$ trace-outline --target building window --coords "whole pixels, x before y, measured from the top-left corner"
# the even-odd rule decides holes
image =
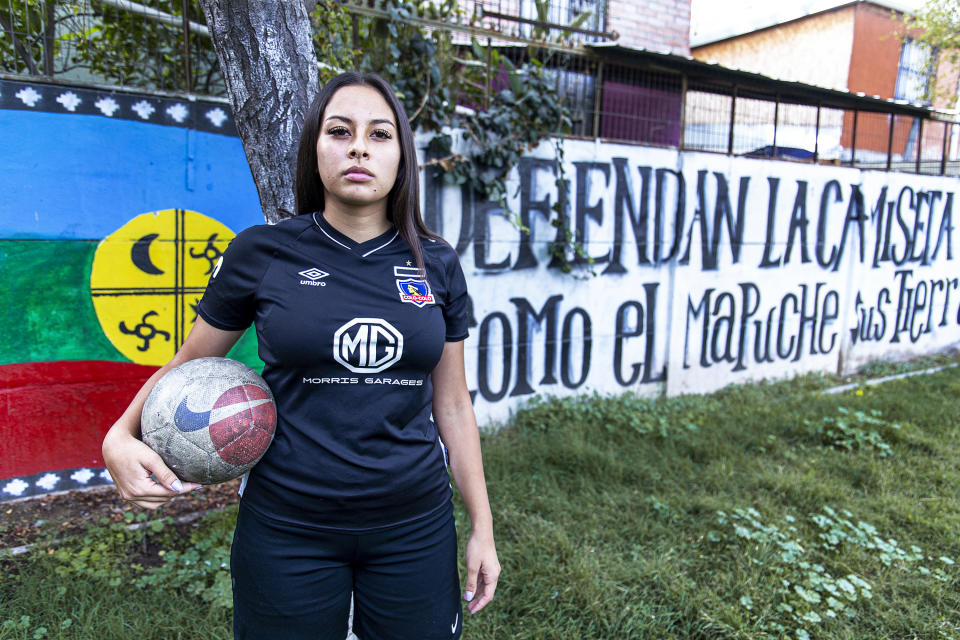
[[[529,20],[541,21],[555,24],[570,25],[579,19],[578,28],[600,31],[605,27],[606,0],[563,0],[548,2],[541,0],[519,0],[520,16]],[[573,38],[580,41],[596,41],[602,39],[596,36],[589,36],[582,34],[573,34]],[[522,30],[524,36],[531,37],[534,31],[532,25],[524,25]]]
[[[933,58],[929,49],[913,39],[908,39],[903,43],[901,54],[894,98],[914,102],[929,103],[928,94]]]

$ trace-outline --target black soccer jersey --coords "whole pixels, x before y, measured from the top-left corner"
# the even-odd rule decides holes
[[[278,423],[273,443],[250,475],[242,497],[245,503],[265,515],[308,526],[358,532],[406,522],[442,509],[450,500],[450,487],[436,428],[431,418],[432,390],[429,374],[439,361],[445,342],[467,338],[467,286],[455,252],[443,241],[423,241],[427,278],[416,268],[410,248],[395,229],[361,244],[334,229],[320,214],[298,216],[273,225],[259,225],[241,232],[227,248],[199,304],[199,315],[213,327],[236,331],[255,323],[265,379],[277,400]]]

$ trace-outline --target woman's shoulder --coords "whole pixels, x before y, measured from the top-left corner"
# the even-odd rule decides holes
[[[428,277],[432,286],[437,285],[438,291],[445,300],[453,296],[466,291],[465,277],[456,251],[451,245],[441,238],[432,238],[426,237],[421,240]]]
[[[250,249],[260,249],[279,246],[296,238],[313,223],[311,216],[307,214],[283,219],[273,224],[266,223],[254,225],[240,231],[234,239],[233,244]]]
[[[421,244],[425,257],[428,262],[433,261],[438,262],[446,269],[456,264],[459,265],[459,258],[454,248],[446,241],[442,238],[438,237],[421,237]]]

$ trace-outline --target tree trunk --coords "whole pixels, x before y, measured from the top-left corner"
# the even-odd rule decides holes
[[[281,210],[295,212],[294,184],[297,144],[305,113],[318,88],[319,79],[312,38],[312,24],[303,2],[289,2],[277,0],[200,0],[231,101],[235,121],[258,192],[265,219],[274,223],[282,217]]]

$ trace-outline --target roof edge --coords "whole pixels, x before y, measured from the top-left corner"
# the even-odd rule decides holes
[[[914,14],[914,9],[903,2],[896,0],[851,0],[846,2],[839,3],[834,6],[824,8],[780,21],[762,25],[745,31],[736,31],[723,35],[718,35],[723,32],[715,32],[695,37],[691,35],[690,44],[691,49],[707,46],[758,33],[818,16],[846,9],[862,4],[868,4],[905,14]]]
[[[707,84],[718,93],[729,93],[761,99],[776,99],[783,103],[819,105],[824,107],[899,114],[930,119],[936,113],[942,113],[931,106],[875,96],[868,96],[864,93],[821,87],[800,82],[778,79],[755,72],[725,67],[716,63],[702,61],[695,58],[663,51],[659,52],[628,47],[614,43],[591,43],[584,45],[585,50],[602,59],[627,65],[668,73],[682,74],[695,81]]]

